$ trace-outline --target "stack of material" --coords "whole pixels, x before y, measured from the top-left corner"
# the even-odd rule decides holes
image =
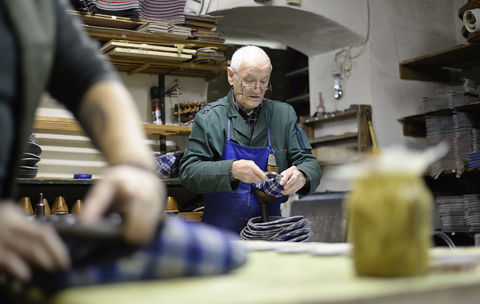
[[[479,85],[478,82],[471,79],[466,78],[462,78],[462,84],[452,86],[448,85],[442,86],[437,89],[437,95],[440,97],[444,97],[448,98],[449,108],[452,109],[457,107],[475,103],[479,101],[477,89]]]
[[[218,23],[223,17],[219,16],[201,15],[196,15],[186,14],[185,17],[184,25],[192,28],[201,29],[212,30],[216,28]]]
[[[224,43],[225,41],[226,40],[220,37],[223,36],[223,32],[205,29],[196,28],[192,30],[191,36],[190,40],[202,41],[211,42]]]
[[[438,196],[436,200],[441,221],[442,226],[441,228],[443,232],[468,232],[469,230],[465,216],[465,204],[463,196]]]
[[[438,96],[433,96],[431,97],[425,97],[423,98],[424,112],[426,113],[449,108],[449,102],[448,97]]]
[[[224,53],[220,51],[217,51],[216,48],[212,47],[205,47],[207,48],[202,48],[198,49],[196,54],[195,54],[190,62],[198,64],[211,65],[216,65],[225,62],[226,59]]]
[[[454,136],[454,121],[452,116],[426,116],[425,123],[426,121],[426,136],[427,146],[432,147],[437,146],[440,142],[445,141],[449,143],[450,147],[449,152],[441,159],[430,166],[430,172],[432,177],[436,179],[444,170],[451,170],[456,169],[455,159],[452,145]]]
[[[191,59],[196,50],[183,48],[182,50],[175,47],[159,46],[143,44],[142,43],[126,42],[115,40],[111,40],[102,47],[101,51],[110,56],[122,56],[127,57],[132,56],[160,60],[167,60],[186,61]]]
[[[295,242],[304,242],[308,239],[310,230],[309,228],[304,228],[307,222],[308,221],[301,216],[295,216],[286,218],[278,217],[270,217],[271,221],[263,223],[261,221],[261,217],[256,217],[249,220],[247,226],[242,230],[240,235],[243,240],[259,240],[276,242],[280,241]]]
[[[42,152],[42,150],[35,138],[35,135],[32,133],[28,140],[27,150],[23,155],[23,157],[20,162],[20,167],[17,172],[17,176],[15,177],[22,178],[35,178],[38,172],[38,166],[35,165],[41,160],[40,155]]]
[[[85,3],[90,13],[95,14],[95,13],[122,17],[126,17],[134,19],[139,19],[140,14],[139,7],[139,0],[85,0]]]
[[[480,194],[472,194],[470,195],[464,195],[465,213],[465,217],[469,230],[469,232],[479,232],[480,230]]]
[[[148,22],[136,28],[136,31],[148,33],[158,34],[160,35],[178,39],[186,39],[190,37],[191,33],[191,29],[186,27],[178,26],[160,22]]]
[[[183,24],[185,21],[185,16],[184,12],[186,0],[140,0],[140,15],[141,19],[149,21],[156,21],[171,24]]]
[[[469,158],[469,154],[473,152],[473,131],[477,126],[476,119],[475,115],[468,113],[458,112],[454,112],[453,118],[454,122],[454,127],[455,133],[453,141],[454,155],[456,163],[457,173],[458,178],[465,170],[468,166]]]

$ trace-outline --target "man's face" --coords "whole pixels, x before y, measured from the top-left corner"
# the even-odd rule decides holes
[[[271,67],[269,62],[264,60],[259,60],[255,61],[246,61],[241,64],[239,72],[228,67],[228,78],[230,83],[234,88],[235,100],[248,112],[259,106],[262,101],[269,83],[271,71]]]

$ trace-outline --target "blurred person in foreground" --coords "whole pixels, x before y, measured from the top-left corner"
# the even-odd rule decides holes
[[[123,236],[127,242],[150,250],[150,258],[159,264],[157,273],[139,276],[139,279],[185,275],[186,271],[197,275],[187,262],[183,261],[186,270],[164,274],[161,267],[165,262],[161,258],[165,246],[188,246],[183,243],[176,243],[158,229],[166,195],[166,188],[163,182],[153,174],[153,154],[145,142],[145,136],[140,124],[140,118],[132,97],[108,62],[100,59],[97,47],[68,13],[69,5],[65,0],[0,0],[0,78],[0,270],[24,281],[32,279],[32,270],[38,267],[49,272],[63,271],[63,282],[81,285],[93,283],[98,281],[68,281],[65,277],[72,275],[68,249],[49,224],[28,220],[14,204],[15,190],[15,174],[20,158],[26,147],[27,139],[31,133],[35,112],[42,94],[46,92],[63,104],[72,112],[94,144],[103,154],[109,165],[102,173],[102,179],[91,188],[85,199],[86,210],[80,218],[85,225],[94,225],[119,202],[127,209],[123,227]],[[175,230],[179,234],[190,234],[190,228],[183,224],[166,221],[164,231]],[[121,270],[102,282],[111,282],[132,279],[134,275],[121,276]],[[203,245],[193,242],[201,250]],[[192,241],[185,237],[182,242]],[[142,261],[149,262],[143,255]]]

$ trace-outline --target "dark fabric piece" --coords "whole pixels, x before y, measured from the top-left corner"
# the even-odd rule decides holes
[[[17,63],[18,59],[16,55],[17,46],[13,35],[11,31],[8,19],[2,2],[0,2],[0,36],[2,40],[0,44],[0,73],[0,126],[1,134],[3,134],[0,144],[0,197],[2,197],[2,190],[4,182],[7,177],[7,165],[10,161],[10,153],[12,148],[14,135],[13,131],[15,123],[13,112],[14,112],[13,103],[16,97],[18,81]]]

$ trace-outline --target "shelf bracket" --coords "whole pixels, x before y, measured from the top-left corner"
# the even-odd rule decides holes
[[[142,71],[143,70],[147,68],[152,64],[148,63],[144,63],[144,64],[128,72],[128,75],[131,76]]]

